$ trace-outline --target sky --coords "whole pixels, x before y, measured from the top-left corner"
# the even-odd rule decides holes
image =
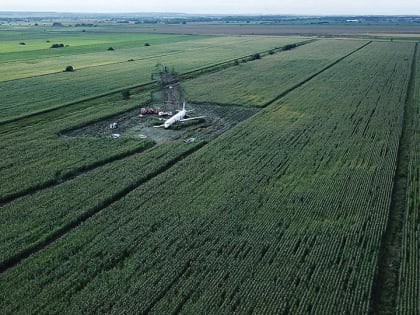
[[[340,14],[353,15],[420,15],[420,0],[317,0],[220,0],[195,1],[189,0],[0,0],[0,11],[30,11],[43,12],[47,11],[64,12],[168,12],[191,13],[222,14],[290,14],[313,15],[336,15]]]

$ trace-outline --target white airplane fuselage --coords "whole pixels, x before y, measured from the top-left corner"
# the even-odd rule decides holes
[[[170,126],[176,122],[181,120],[185,117],[187,112],[185,111],[187,110],[183,109],[176,114],[170,118],[165,121],[163,125],[165,129],[170,127]]]

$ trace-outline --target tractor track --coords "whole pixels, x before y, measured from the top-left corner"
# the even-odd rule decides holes
[[[294,90],[300,87],[306,83],[310,81],[339,63],[348,57],[361,50],[373,42],[371,41],[370,41],[365,44],[349,53],[338,59],[317,72],[311,75],[302,81],[296,84],[280,94],[278,96],[267,102],[262,106],[264,108],[272,104],[285,96]]]
[[[120,156],[114,157],[103,160],[82,168],[73,170],[57,179],[50,180],[28,188],[24,190],[0,198],[0,207],[17,199],[37,192],[46,188],[49,188],[76,177],[81,173],[85,171],[89,171],[101,166],[103,166],[111,162],[122,159],[134,154],[141,152],[143,150],[137,150],[122,154]],[[267,102],[262,106],[256,108],[264,108],[272,104],[313,79],[348,57],[372,43],[370,40],[369,42],[331,63],[319,71],[311,75],[307,78],[293,86],[271,100]],[[62,133],[91,124],[93,122],[89,122],[82,125],[66,129],[61,132]],[[221,104],[211,102],[215,105],[226,106],[231,106],[234,104]],[[48,112],[62,108],[60,107],[45,111]],[[102,118],[96,121],[104,120]],[[115,116],[114,113],[111,117]],[[195,70],[191,72],[198,71]],[[187,73],[182,75],[187,75]]]
[[[23,190],[10,194],[4,196],[0,198],[0,208],[5,205],[12,202],[17,199],[25,196],[32,195],[42,190],[61,184],[65,182],[76,178],[84,173],[106,165],[113,162],[127,158],[134,155],[145,151],[153,146],[152,142],[150,145],[144,147],[136,148],[127,152],[124,152],[115,156],[109,157],[103,160],[97,161],[91,164],[80,167],[72,170],[64,174],[59,177],[36,184],[38,185],[31,186]]]
[[[78,226],[93,216],[99,213],[111,205],[120,200],[134,190],[144,184],[161,174],[165,172],[178,163],[205,146],[211,142],[204,142],[183,153],[167,163],[158,170],[141,179],[108,198],[99,205],[89,210],[69,223],[63,226],[56,231],[45,238],[37,242],[23,251],[7,259],[0,263],[0,273],[6,272],[8,269],[12,268],[30,256],[42,250],[60,238],[64,236]],[[287,90],[265,104],[264,107],[267,107],[318,76],[319,75],[331,68],[346,58],[369,45],[372,41],[369,42],[356,49],[335,61]],[[240,123],[243,123],[255,115],[253,115]],[[51,187],[55,185],[52,183]]]
[[[119,201],[131,192],[154,178],[170,169],[174,165],[183,160],[193,153],[205,146],[208,142],[203,142],[171,160],[159,169],[140,179],[111,196],[106,199],[98,205],[88,210],[87,211],[47,236],[43,239],[39,240],[21,252],[0,262],[0,274],[15,266],[31,255],[37,253],[81,224],[93,216],[99,213],[111,205]]]
[[[383,233],[378,257],[377,268],[371,291],[370,314],[395,314],[399,282],[399,272],[401,261],[401,257],[400,253],[402,240],[402,233],[404,222],[404,217],[406,206],[406,201],[410,147],[412,118],[416,112],[414,97],[415,90],[416,62],[418,47],[418,42],[415,47],[411,64],[411,71],[407,91],[403,115],[402,129],[399,143],[393,189],[392,188],[391,202],[385,229]]]
[[[55,111],[63,108],[104,97],[114,95],[128,89],[133,89],[142,88],[153,89],[157,85],[152,81],[143,83],[119,88],[109,91],[73,101],[63,103],[57,106],[52,107],[8,119],[0,120],[0,126],[3,126],[12,123],[18,122],[22,120]],[[199,76],[218,71],[235,66],[235,61],[252,57],[256,53],[254,53],[243,56],[237,57],[214,64],[202,67],[180,74],[181,81],[195,78]],[[263,55],[267,54],[271,51],[282,51],[284,47],[279,47],[281,48],[265,50],[257,53]],[[314,41],[315,40],[308,40],[295,43],[297,46],[301,46]],[[103,66],[95,66],[99,68]]]

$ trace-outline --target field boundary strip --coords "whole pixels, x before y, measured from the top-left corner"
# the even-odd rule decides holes
[[[34,194],[40,191],[57,185],[80,176],[83,172],[87,172],[106,165],[113,162],[124,159],[131,156],[145,151],[149,149],[155,145],[151,141],[148,145],[136,148],[132,150],[115,155],[102,160],[100,160],[88,165],[73,169],[57,178],[56,178],[39,183],[38,184],[17,192],[0,197],[0,207],[1,207],[17,199],[25,196]]]
[[[142,87],[153,86],[156,82],[148,82],[138,85],[134,85],[122,88],[115,89],[104,93],[93,95],[89,97],[80,99],[73,101],[64,103],[58,106],[51,107],[38,111],[27,114],[12,118],[0,121],[0,127],[8,124],[13,123],[29,118],[52,112],[63,108],[89,101],[95,100],[100,98],[109,96],[114,95],[127,89],[142,88]]]
[[[33,112],[23,115],[4,120],[0,120],[0,126],[15,122],[54,111],[66,107],[108,96],[114,95],[127,89],[146,88],[152,89],[157,83],[151,81],[140,84],[132,85],[123,87],[88,97],[69,102],[64,103],[60,105]],[[272,51],[280,52],[284,50],[285,44],[284,46],[266,50],[231,59],[218,63],[198,68],[197,69],[185,72],[180,75],[181,80],[191,79],[211,72],[215,72],[234,66],[234,62],[243,59],[250,58],[256,54],[265,55]],[[297,47],[316,41],[316,39],[311,39],[291,44],[296,44]]]
[[[174,165],[205,146],[209,142],[202,142],[169,161],[157,170],[138,180],[106,199],[98,205],[88,210],[87,211],[63,226],[53,233],[38,241],[34,244],[17,254],[1,262],[0,263],[0,274],[15,266],[25,259],[46,247],[72,230],[87,220],[121,199],[137,188],[170,169]]]
[[[264,108],[268,106],[282,98],[297,88],[308,82],[340,62],[341,61],[372,43],[372,41],[370,41],[353,51],[338,59],[312,75],[283,92],[278,96],[271,100],[267,102],[261,107],[256,108]],[[33,187],[30,187],[20,192],[6,196],[0,199],[0,206],[1,206],[23,196],[34,193],[43,189],[51,187],[58,184],[62,182],[62,178],[57,180],[52,180],[38,185]],[[114,114],[104,117],[98,118],[92,121],[68,128],[59,132],[62,133],[67,132],[90,124],[96,122],[115,116]],[[73,178],[76,176],[66,176],[67,174],[63,176],[66,181]],[[97,167],[92,167],[92,168],[80,170],[83,171],[91,170]],[[77,170],[75,171],[71,171],[70,174],[81,172]],[[214,104],[224,106],[229,106],[226,104],[221,104],[211,103]],[[112,160],[97,166],[101,166],[113,161]],[[123,156],[122,158],[126,157],[137,152]],[[198,71],[195,70],[191,72]],[[122,111],[126,112],[127,110]]]
[[[171,53],[155,55],[147,57],[128,60],[112,62],[96,65],[87,66],[78,68],[75,69],[74,72],[87,69],[96,68],[113,65],[128,63],[139,61],[147,60],[162,57],[172,56],[175,55],[185,53],[184,51],[178,51],[180,52],[175,52]],[[24,79],[28,79],[42,77],[58,74],[65,72],[64,70],[60,71],[50,71],[52,72],[37,75],[33,75],[20,78],[12,79],[8,80],[0,81],[0,83],[3,83],[17,81]]]
[[[103,64],[88,66],[77,68],[76,67],[75,71],[101,67],[120,64],[146,60],[162,57],[172,56],[175,55],[182,54],[186,52],[195,51],[205,50],[209,48],[210,46],[204,47],[189,49],[184,51],[180,51],[164,53],[148,56],[140,58],[133,58],[129,60],[125,60],[105,63]],[[1,83],[17,81],[24,79],[35,78],[57,74],[59,74],[66,71],[50,71],[52,72],[37,75],[33,75],[20,78],[13,79],[1,81],[0,82]],[[52,57],[40,58],[28,59],[22,61],[26,61],[52,58],[63,57],[61,56],[50,56]],[[69,55],[63,55],[66,56],[74,56],[92,54],[92,55],[96,54],[91,52],[89,53]],[[220,44],[218,45],[212,45],[211,48],[217,47],[221,47],[226,46],[231,44]],[[4,62],[0,64],[17,63],[23,60],[18,60],[16,61]],[[242,43],[251,42],[251,38],[246,40],[235,42],[236,43]],[[127,49],[132,49],[131,47]]]
[[[271,52],[281,52],[286,50],[285,47],[291,44],[283,45],[285,46],[270,49],[255,53],[254,53],[240,57],[238,57],[219,63],[202,67],[197,69],[185,72],[180,75],[181,80],[187,80],[195,78],[202,74],[207,74],[212,72],[216,72],[235,66],[235,61],[239,61],[243,59],[251,58],[256,54],[260,54],[261,56],[265,56]],[[317,39],[311,39],[303,41],[294,43],[291,43],[297,46],[295,48],[317,41]]]
[[[18,63],[24,61],[29,61],[49,59],[71,56],[73,57],[76,56],[94,55],[98,53],[104,51],[95,51],[97,52],[74,53],[75,54],[56,55],[50,56],[37,58],[19,59],[0,62],[0,65],[5,64]],[[143,60],[149,59],[155,57],[160,57],[175,54],[183,53],[184,51],[175,52],[164,54],[150,56],[142,58],[133,59],[134,61]],[[197,36],[201,37],[202,36],[212,38],[219,38],[225,36],[219,35],[197,35],[191,34],[188,36]],[[201,50],[208,49],[209,46],[201,48],[192,48],[187,51]],[[245,39],[238,41],[234,43],[244,43],[252,41],[252,39]],[[214,45],[210,47],[219,47],[230,45],[231,43]],[[126,50],[138,48],[141,46],[135,46],[137,47],[123,48],[118,49],[120,50]],[[191,41],[189,40],[184,40],[177,42],[173,43],[183,43]],[[112,62],[108,64],[110,64],[128,62],[126,61],[121,61],[117,62]],[[55,72],[50,72],[52,73],[47,73],[38,76],[53,74]],[[1,81],[4,82],[17,80],[21,79],[13,79],[11,80]],[[35,77],[39,77],[37,76],[31,76],[25,78]],[[90,67],[86,67],[84,68],[78,68],[81,69],[85,69]],[[169,33],[167,35],[175,35]],[[91,67],[97,67],[101,65],[99,65]],[[103,65],[108,65],[107,63]]]
[[[76,227],[94,215],[98,213],[107,207],[121,199],[132,191],[170,168],[177,163],[207,144],[207,142],[203,142],[203,143],[185,152],[181,155],[172,160],[160,169],[126,188],[106,200],[102,203],[61,228],[52,235],[49,236],[45,239],[40,241],[34,245],[20,253],[0,263],[0,273],[1,273],[14,266],[34,253],[38,252]],[[272,100],[266,103],[264,107],[268,106],[276,101],[280,99],[299,87],[318,76],[318,75],[332,67],[344,59],[362,49],[371,43],[371,40],[369,42],[340,58],[304,80],[290,88]]]
[[[246,107],[263,109],[274,103],[288,94],[294,90],[300,87],[305,84],[332,67],[351,55],[364,48],[374,41],[369,41],[356,49],[334,61],[326,66],[320,70],[310,75],[310,76],[294,85],[268,101],[259,106],[260,105],[256,105],[244,106]],[[201,101],[194,101],[195,104],[205,105],[210,104],[221,106],[242,106],[244,105],[232,103],[225,103]]]
[[[306,83],[310,81],[319,75],[336,65],[348,57],[361,50],[373,42],[371,41],[370,41],[358,48],[343,56],[336,60],[317,72],[311,75],[302,81],[296,84],[280,94],[280,95],[265,103],[260,108],[264,108],[272,104],[285,96],[294,90],[300,87]]]
[[[99,52],[104,52],[102,51],[98,51],[92,52],[81,52],[77,53],[65,54],[60,55],[60,54],[41,57],[36,58],[18,59],[11,60],[0,62],[0,65],[5,64],[10,64],[22,62],[27,61],[43,60],[63,57],[67,57],[67,56],[71,57],[78,56],[82,56],[91,54],[93,55]],[[132,47],[120,48],[121,50],[134,49],[139,47],[141,46],[135,46],[137,47]],[[177,43],[185,42],[186,41],[181,41],[179,42],[174,42]],[[5,54],[6,53],[0,53],[0,56]],[[19,79],[11,79],[13,80],[8,80],[10,81],[17,80]],[[40,51],[41,51],[45,49],[40,49]],[[83,46],[79,46],[77,47],[81,47]],[[5,82],[7,81],[3,81],[1,82]],[[211,36],[210,36],[208,37],[213,37]],[[8,53],[7,54],[11,54],[9,53]]]
[[[402,130],[400,136],[397,156],[397,160],[393,184],[391,202],[387,220],[386,227],[383,233],[378,257],[377,268],[371,291],[370,313],[375,314],[396,314],[398,289],[399,285],[399,273],[401,262],[402,231],[404,224],[404,217],[406,206],[410,144],[412,135],[411,130],[411,119],[416,111],[414,98],[416,73],[416,60],[418,48],[418,43],[416,43],[411,64],[410,78],[408,83],[403,116]]]

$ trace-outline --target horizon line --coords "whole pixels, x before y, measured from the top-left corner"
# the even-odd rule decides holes
[[[106,14],[169,14],[190,15],[197,16],[195,15],[218,16],[286,16],[319,17],[345,17],[349,16],[366,17],[379,17],[383,16],[390,17],[390,16],[397,17],[420,17],[420,14],[406,14],[376,13],[372,14],[350,13],[332,13],[320,14],[298,13],[201,13],[193,13],[173,11],[104,11],[64,11],[50,10],[31,11],[11,10],[1,11],[0,9],[0,13],[35,13],[40,14],[44,13],[49,14],[101,14],[99,15]]]

